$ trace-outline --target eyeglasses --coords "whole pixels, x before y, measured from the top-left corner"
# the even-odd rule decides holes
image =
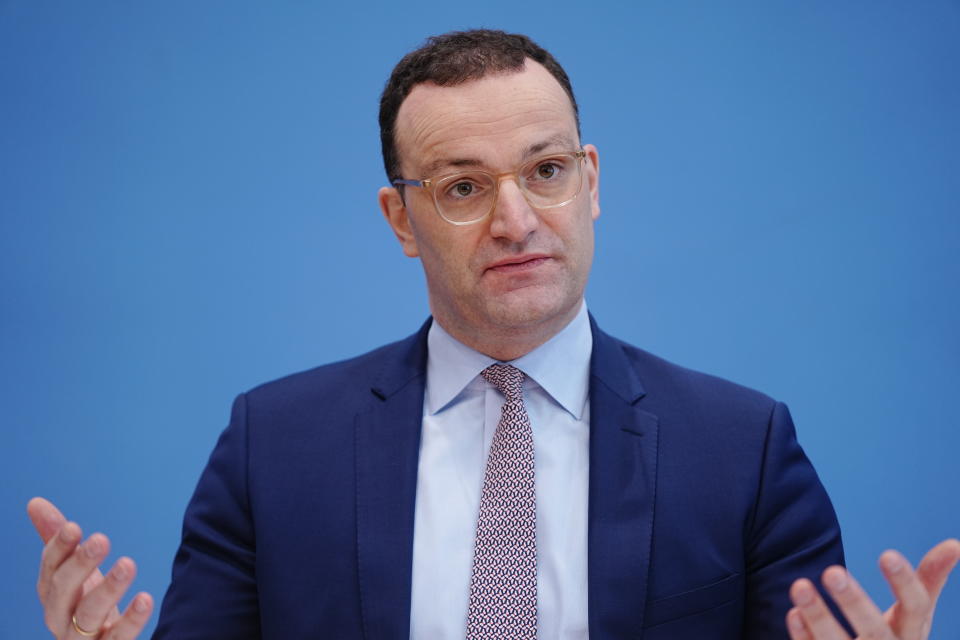
[[[468,171],[421,180],[398,179],[391,182],[396,186],[403,185],[422,188],[432,193],[437,212],[446,221],[455,225],[467,225],[476,223],[487,217],[495,209],[500,182],[505,178],[515,178],[517,185],[531,207],[538,209],[558,208],[571,202],[579,195],[582,183],[582,166],[586,153],[583,149],[572,152],[546,155],[529,161],[513,172],[494,174],[482,171]]]

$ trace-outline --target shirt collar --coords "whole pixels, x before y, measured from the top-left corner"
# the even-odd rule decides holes
[[[589,367],[592,348],[592,336],[585,302],[581,302],[580,310],[570,323],[544,344],[510,363],[520,369],[576,419],[580,420],[586,404],[589,386]],[[434,321],[428,332],[427,378],[425,399],[427,411],[432,415],[440,411],[453,401],[484,369],[498,361],[459,342]]]

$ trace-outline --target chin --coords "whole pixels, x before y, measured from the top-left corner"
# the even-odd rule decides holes
[[[581,296],[564,295],[559,292],[549,291],[527,292],[522,295],[520,291],[508,295],[487,308],[485,314],[493,325],[508,329],[512,328],[521,329],[533,327],[542,324],[548,324],[552,321],[567,314],[573,315]]]

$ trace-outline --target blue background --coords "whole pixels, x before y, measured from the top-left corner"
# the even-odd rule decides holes
[[[31,495],[46,495],[88,531],[102,530],[141,567],[136,586],[163,597],[184,507],[237,392],[269,379],[366,350],[414,331],[428,313],[419,264],[403,257],[376,206],[375,191],[383,182],[376,117],[378,95],[395,61],[429,34],[478,25],[526,32],[555,54],[571,75],[582,109],[584,139],[601,149],[602,214],[588,304],[606,330],[669,359],[759,388],[790,404],[802,442],[836,503],[852,570],[885,607],[891,599],[875,560],[888,545],[903,549],[914,562],[937,540],[959,534],[960,372],[960,2],[952,1],[529,3],[240,3],[236,2],[64,3],[0,0],[0,470],[1,540],[9,567],[0,585],[0,638],[47,638],[33,586],[41,547],[23,511]],[[942,597],[934,638],[960,638],[960,577],[955,576]]]

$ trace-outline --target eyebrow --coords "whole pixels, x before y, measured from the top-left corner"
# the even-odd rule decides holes
[[[559,147],[565,150],[571,150],[578,146],[566,135],[558,134],[549,137],[539,142],[527,146],[522,153],[521,163],[534,156],[552,147]],[[479,168],[485,165],[480,159],[465,157],[460,158],[438,158],[427,164],[424,171],[426,177],[436,176],[442,168]]]

